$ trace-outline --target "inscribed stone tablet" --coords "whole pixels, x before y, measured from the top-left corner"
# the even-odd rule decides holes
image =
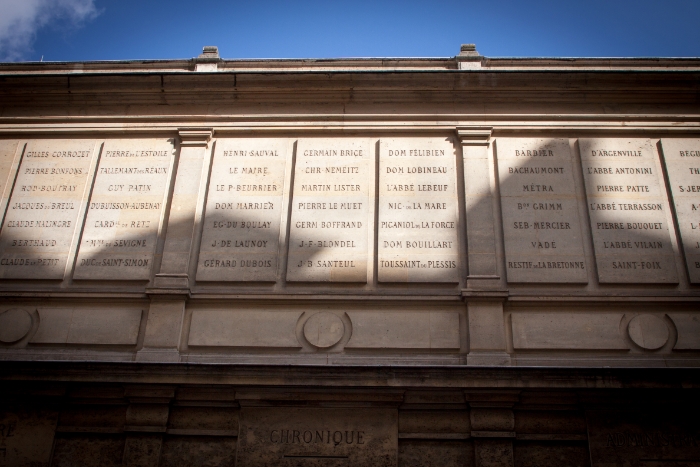
[[[700,139],[663,139],[662,143],[664,158],[670,182],[675,209],[682,239],[684,252],[691,283],[700,283]]]
[[[285,139],[242,138],[238,139],[221,139],[217,140],[209,188],[205,219],[198,266],[197,281],[275,281],[278,262],[279,239],[285,172],[288,154],[289,141]]]
[[[89,169],[94,156],[95,140],[33,140],[27,144],[10,202],[0,238],[0,277],[18,279],[63,279],[64,273],[76,226],[83,220],[77,218],[85,195]]]
[[[236,465],[240,467],[287,466],[312,465],[317,466],[350,466],[395,467],[397,463],[398,442],[397,411],[386,408],[337,408],[243,407],[241,411]]]
[[[678,280],[660,182],[661,175],[657,170],[655,150],[649,140],[639,139],[581,139],[580,143],[583,171],[599,279],[601,283],[676,283]]]
[[[289,246],[287,281],[367,282],[370,167],[373,158],[369,140],[344,138],[299,140],[297,147]]]
[[[11,186],[10,173],[16,152],[18,143],[16,140],[0,140],[0,202],[5,196],[9,197],[9,193],[5,193],[5,191],[10,189]],[[0,213],[0,218],[1,218],[3,213]]]
[[[172,140],[166,139],[123,139],[105,141],[101,156],[76,264],[74,279],[93,280],[149,280],[151,274],[162,211],[166,201],[174,150]]]
[[[587,283],[587,276],[578,208],[579,200],[576,194],[569,143],[567,139],[519,139],[499,138],[496,143],[505,242],[507,277],[509,282]]]
[[[670,407],[661,412],[646,408],[642,410],[616,411],[611,410],[587,412],[589,440],[592,467],[642,467],[695,466],[700,458],[700,431],[697,427],[696,417],[690,416],[688,411],[678,407]]]
[[[455,165],[456,161],[454,145],[450,139],[439,138],[395,138],[382,140],[380,146],[379,221],[378,244],[378,280],[382,282],[459,282],[459,248],[457,231],[458,209]]]

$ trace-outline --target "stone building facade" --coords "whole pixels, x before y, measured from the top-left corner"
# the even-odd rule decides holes
[[[17,466],[477,466],[700,466],[699,398],[700,326],[700,59],[501,59],[484,57],[465,45],[458,56],[440,59],[222,60],[214,47],[192,60],[0,64],[0,465]]]

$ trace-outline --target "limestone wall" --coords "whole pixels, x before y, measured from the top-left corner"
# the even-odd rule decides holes
[[[206,126],[116,135],[83,133],[42,135],[0,139],[2,229],[0,233],[0,358],[9,360],[42,358],[182,362],[475,364],[484,365],[684,366],[697,364],[700,347],[700,315],[697,311],[700,279],[700,139],[674,135],[658,137],[588,132],[512,134],[487,125],[457,125],[424,131],[377,130],[347,135],[333,131],[257,133],[253,124],[245,136]]]

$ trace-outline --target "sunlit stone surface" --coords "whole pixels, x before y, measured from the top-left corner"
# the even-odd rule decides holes
[[[368,249],[371,219],[369,215],[371,211],[369,193],[374,187],[372,178],[375,153],[369,139],[329,138],[300,139],[297,146],[290,228],[289,255],[287,273],[287,281],[367,282]]]
[[[29,279],[63,279],[70,253],[75,253],[74,235],[84,220],[78,216],[85,211],[87,179],[92,179],[93,162],[96,144],[94,140],[33,140],[27,144],[0,236],[0,276],[4,278]]]
[[[286,139],[246,138],[233,138],[217,141],[208,193],[205,219],[197,273],[198,280],[209,281],[276,281],[278,267],[281,214],[287,210],[283,207],[285,171],[289,158],[290,141]]]
[[[162,216],[167,200],[167,190],[171,176],[174,151],[172,139],[155,140],[107,140],[102,149],[92,194],[88,207],[88,212],[77,258],[74,279],[146,280],[150,279]]]
[[[382,282],[459,282],[459,255],[457,199],[455,163],[455,150],[453,141],[445,138],[396,138],[381,140],[379,172],[378,279]]]
[[[2,63],[0,71],[0,467],[120,466],[515,467],[697,467],[700,451],[698,369],[700,365],[700,111],[698,105],[700,59],[538,59],[481,57],[473,44],[465,44],[450,58],[227,60],[209,45],[194,59],[67,63]],[[546,23],[523,27],[547,35]]]

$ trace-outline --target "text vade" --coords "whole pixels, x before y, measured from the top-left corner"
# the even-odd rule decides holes
[[[278,267],[279,251],[280,225],[283,208],[285,170],[290,153],[288,139],[260,138],[224,138],[217,141],[211,173],[197,274],[197,281],[275,281]]]
[[[31,140],[27,144],[7,210],[0,238],[0,277],[16,279],[63,279],[77,225],[83,221],[78,218],[85,201],[90,168],[96,153],[96,144],[94,140],[67,139],[63,140]]]
[[[505,245],[507,278],[509,282],[586,283],[587,279],[586,265],[578,208],[580,201],[577,196],[570,148],[568,139],[500,138],[496,142]]]
[[[323,138],[221,138],[216,141],[206,201],[197,277],[201,281],[275,281],[284,276],[281,241],[288,234],[287,281],[292,282],[367,282],[376,267],[378,282],[459,283],[461,261],[456,168],[456,143],[448,136],[390,138],[327,137]],[[603,283],[677,283],[678,276],[661,159],[651,139],[580,139],[579,144],[586,200],[577,198],[577,167],[567,139],[499,138],[495,140],[504,233],[508,282],[585,283],[588,277],[581,226],[584,204],[589,215],[599,280]],[[5,278],[61,280],[75,263],[75,280],[148,280],[152,275],[159,230],[164,218],[168,189],[174,173],[174,146],[171,138],[123,139],[96,140],[38,139],[21,144],[18,140],[0,140],[7,207],[0,237],[0,275]],[[699,226],[697,220],[699,185],[698,140],[668,138],[661,142],[691,282],[700,282]],[[280,229],[288,221],[288,232]]]
[[[666,201],[662,191],[663,179],[657,164],[657,152],[649,139],[584,139],[580,140],[581,159],[599,279],[601,283],[677,283],[678,277],[667,218]]]
[[[151,275],[162,213],[167,202],[167,190],[171,175],[174,152],[173,139],[129,139],[107,140],[102,150],[88,209],[84,230],[81,240],[74,275],[74,279],[91,280],[149,280]]]
[[[394,138],[381,140],[379,156],[379,194],[378,237],[378,281],[383,282],[459,282],[459,270],[458,209],[455,168],[456,164],[455,145],[451,139],[437,138]]]
[[[669,179],[669,183],[675,207],[675,212],[682,240],[682,244],[691,283],[700,283],[700,139],[662,139],[663,153]]]

